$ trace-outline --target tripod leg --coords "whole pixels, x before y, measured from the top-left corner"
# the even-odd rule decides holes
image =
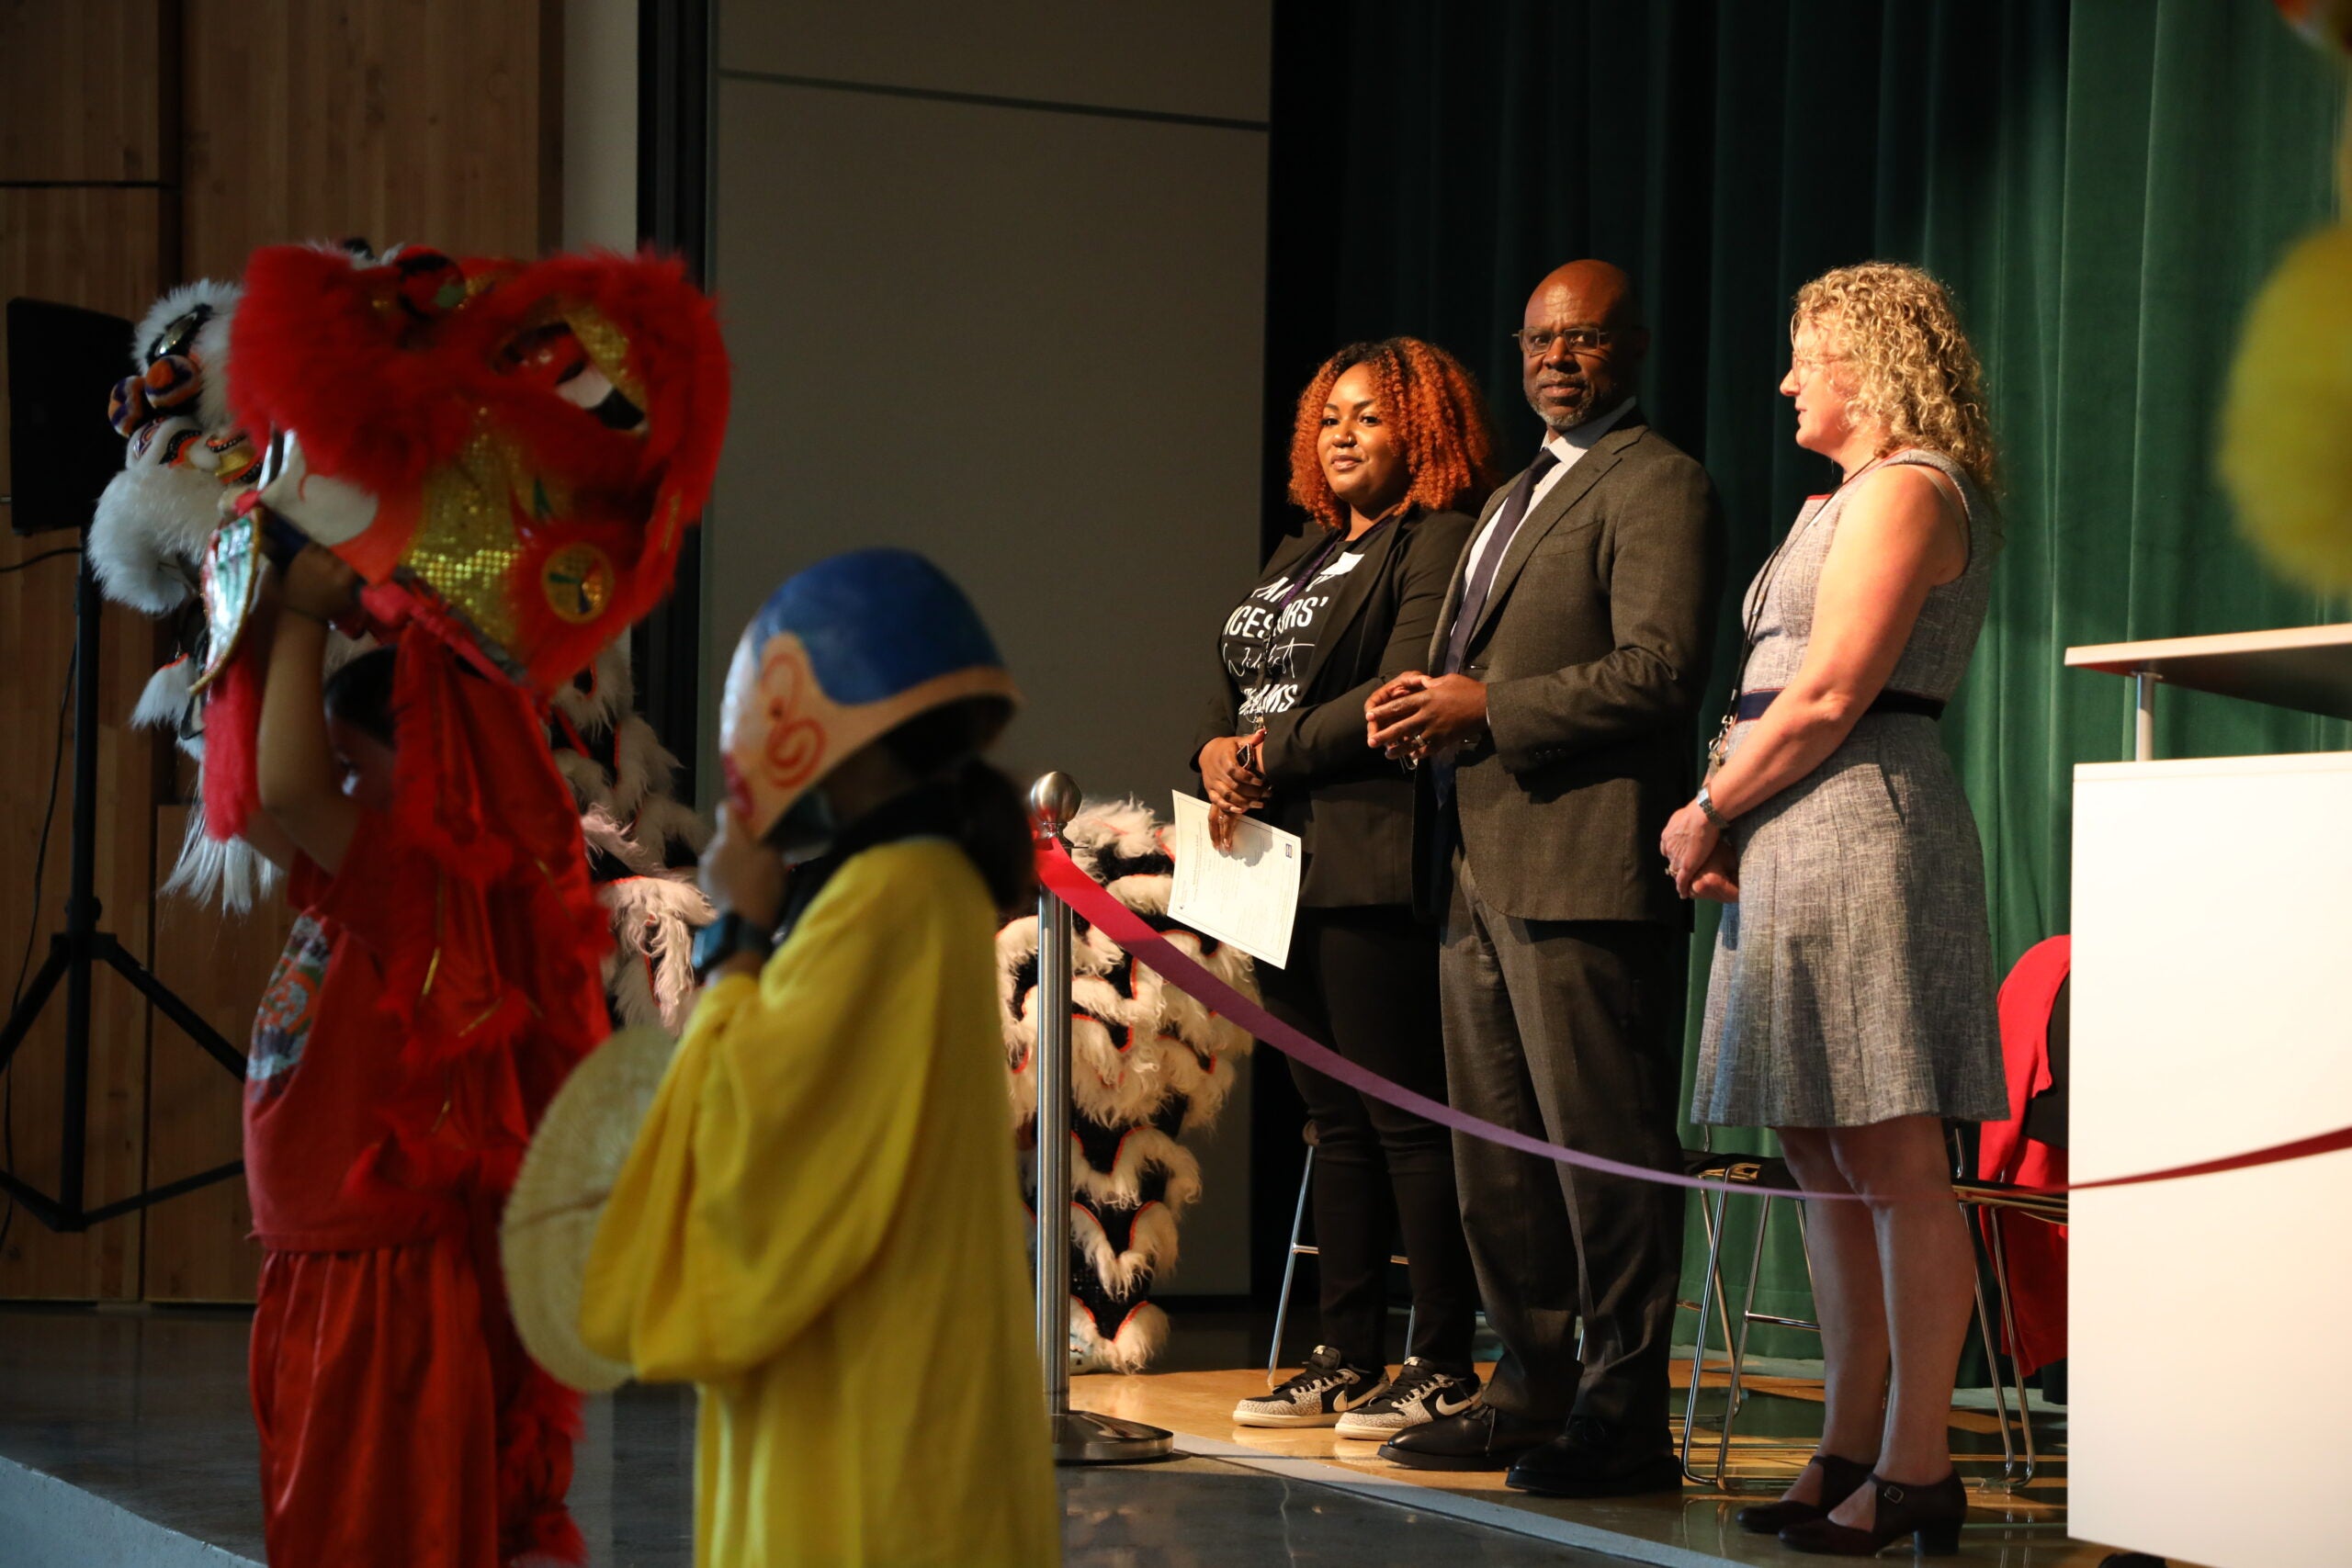
[[[246,1076],[246,1057],[111,936],[101,936],[99,954],[160,1011],[234,1077],[242,1080]]]
[[[134,1196],[92,1209],[85,1217],[86,1223],[93,1224],[142,1209],[169,1199],[243,1174],[244,1165],[242,1159],[150,1189]]]
[[[67,1229],[67,1213],[51,1198],[5,1170],[0,1170],[0,1193],[4,1193],[47,1229],[57,1232]]]
[[[0,1068],[9,1062],[65,973],[70,962],[71,941],[63,932],[52,936],[50,954],[7,1021],[5,1030],[0,1030]]]

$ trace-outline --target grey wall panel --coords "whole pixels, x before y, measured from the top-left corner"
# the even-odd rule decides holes
[[[1044,0],[971,9],[910,0],[718,0],[712,267],[737,367],[735,415],[705,545],[705,690],[714,708],[734,633],[776,581],[823,554],[865,544],[922,547],[965,582],[985,612],[1030,698],[999,757],[1018,776],[1064,767],[1097,795],[1137,792],[1164,812],[1170,786],[1193,784],[1184,754],[1213,665],[1213,635],[1258,559],[1264,274],[1270,0],[1109,6]],[[1202,1153],[1204,1196],[1183,1224],[1182,1268],[1167,1294],[1248,1290],[1249,1100],[1245,1083]]]
[[[1106,5],[1098,0],[1012,0],[1012,4],[953,5],[933,0],[736,0],[723,6],[718,34],[720,69],[832,78],[861,83],[1261,121],[1269,110],[1271,0],[1159,0],[1155,3]]]
[[[569,0],[561,13],[564,31],[562,183],[562,244],[567,251],[599,245],[627,252],[636,249],[638,235],[638,168],[639,19],[636,0]]]
[[[1212,637],[1256,561],[1264,138],[1249,133],[853,96],[728,80],[720,92],[716,277],[737,373],[733,419],[707,545],[707,692],[723,682],[726,631],[742,625],[774,582],[812,558],[859,544],[895,543],[925,549],[964,581],[985,610],[1030,698],[1005,750],[1016,767],[1065,767],[1092,793],[1146,791],[1165,810],[1164,788],[1182,779],[1193,718],[1212,671]]]

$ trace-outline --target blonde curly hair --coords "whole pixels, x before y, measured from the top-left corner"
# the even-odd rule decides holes
[[[1880,454],[1917,446],[1951,457],[1989,493],[1996,491],[1997,468],[1980,364],[1939,280],[1917,267],[1899,263],[1870,262],[1831,270],[1804,286],[1795,297],[1790,328],[1792,341],[1800,327],[1814,326],[1845,372],[1836,378],[1852,416],[1879,422],[1886,432]]]

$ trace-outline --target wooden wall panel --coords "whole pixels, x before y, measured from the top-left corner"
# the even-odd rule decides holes
[[[560,85],[543,57],[560,54],[561,6],[554,0],[188,0],[185,164],[187,276],[233,276],[254,247],[271,243],[362,236],[379,248],[402,241],[459,254],[531,254],[556,243],[555,201],[560,193]]]
[[[284,943],[291,919],[281,897],[244,917],[230,917],[175,895],[159,895],[155,914],[155,974],[232,1042],[243,1047],[250,1033],[255,1007]],[[157,1302],[251,1302],[261,1253],[248,1237],[253,1219],[243,1179],[234,1179],[160,1203],[147,1213],[144,1297]],[[241,1085],[164,1020],[156,1020],[151,1037],[146,1182],[152,1187],[241,1157]],[[169,806],[157,814],[158,861],[169,862],[186,829],[187,808]]]
[[[163,141],[157,86],[164,0],[0,0],[0,180],[84,183],[156,180],[162,177]]]
[[[534,254],[560,235],[562,6],[554,0],[0,0],[0,299],[20,292],[138,316],[165,287],[187,276],[235,275],[256,245],[316,237],[421,242],[462,254]],[[175,853],[181,818],[156,785],[161,742],[123,728],[158,650],[153,624],[110,606],[103,632],[99,879],[107,925],[234,1041],[242,1041],[283,932],[283,911],[236,921],[184,902],[157,909],[151,890]],[[110,975],[98,979],[86,1201],[97,1203],[232,1158],[238,1142],[235,1085]],[[0,579],[0,981],[33,933],[36,967],[61,917],[67,863],[70,776],[62,775],[46,883],[37,907],[29,888],[55,714],[72,640],[72,563],[59,560]],[[241,1185],[226,1184],[75,1236],[55,1236],[19,1213],[0,1243],[0,1298],[221,1300],[249,1297],[254,1267]],[[15,1169],[53,1191],[62,1106],[62,1003],[28,1041],[10,1077]],[[0,567],[64,541],[0,539]]]
[[[48,934],[62,925],[70,849],[71,759],[61,770],[45,877],[38,902],[31,886],[60,703],[74,635],[73,561],[57,559],[0,577],[0,971],[10,985],[29,934],[35,970],[46,954]],[[0,297],[25,294],[135,316],[158,291],[159,194],[150,189],[0,189]],[[148,951],[153,878],[154,740],[127,728],[128,716],[155,661],[155,626],[132,613],[108,606],[101,637],[97,884],[105,925],[142,958]],[[134,1190],[141,1177],[147,1004],[108,971],[94,981],[85,1201],[96,1204]],[[51,1234],[18,1213],[0,1250],[0,1296],[122,1300],[139,1292],[141,1225],[135,1217],[110,1222],[79,1236]],[[62,1102],[63,1000],[58,998],[20,1049],[8,1077],[14,1169],[45,1190],[55,1192]],[[70,534],[19,539],[0,536],[0,567],[73,541]]]

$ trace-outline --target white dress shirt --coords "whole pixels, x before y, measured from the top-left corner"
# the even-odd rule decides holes
[[[1535,485],[1521,522],[1538,507],[1554,486],[1632,407],[1634,400],[1629,396],[1604,414],[1589,420],[1566,431],[1551,433],[1542,446],[1558,459],[1556,466]],[[1464,574],[1465,582],[1474,577],[1504,510],[1499,506],[1476,536]]]

